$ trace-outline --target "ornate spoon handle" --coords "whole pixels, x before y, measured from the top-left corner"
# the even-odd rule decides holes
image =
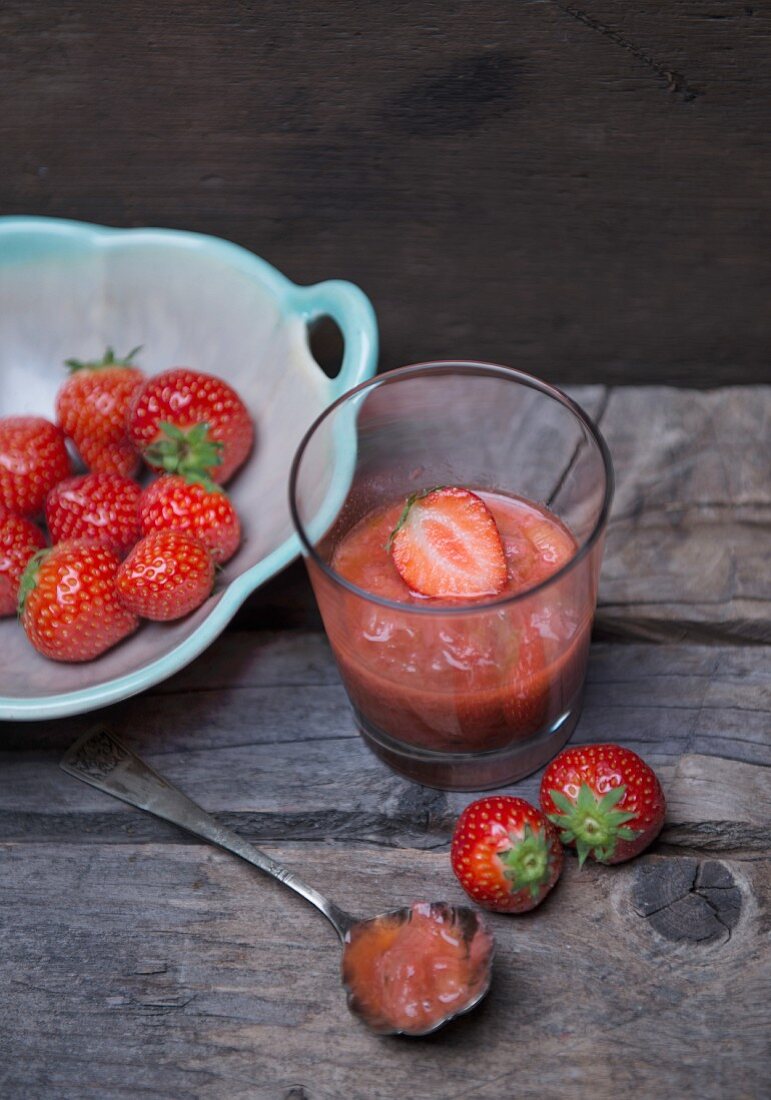
[[[103,726],[87,733],[72,745],[59,764],[66,773],[137,808],[170,822],[236,855],[293,890],[317,908],[330,921],[343,941],[347,929],[355,922],[353,918],[282,865],[207,814],[204,810],[151,768]]]

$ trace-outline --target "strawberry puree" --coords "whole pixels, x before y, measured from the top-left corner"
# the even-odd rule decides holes
[[[343,982],[348,990],[351,1007],[364,1016],[375,1030],[422,1034],[435,1028],[446,1018],[470,1007],[484,994],[489,980],[489,963],[493,948],[493,940],[483,923],[468,910],[456,911],[442,904],[414,903],[406,913],[400,911],[356,925],[347,936],[342,963]]]
[[[506,556],[507,578],[503,589],[496,597],[433,599],[414,593],[400,577],[385,546],[405,504],[401,499],[365,515],[336,544],[330,564],[338,574],[361,589],[399,606],[384,606],[333,585],[312,561],[309,566],[327,631],[352,702],[364,727],[376,736],[383,734],[401,743],[443,753],[497,750],[546,730],[577,701],[585,669],[595,597],[591,568],[579,567],[530,598],[506,604],[505,599],[529,591],[556,572],[576,554],[576,542],[565,526],[552,514],[530,502],[502,494],[480,493],[496,521]],[[441,614],[446,609],[468,609],[468,614]],[[433,615],[415,614],[415,608],[432,608]]]

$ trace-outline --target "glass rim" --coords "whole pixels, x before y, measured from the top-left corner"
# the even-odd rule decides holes
[[[425,615],[466,615],[490,611],[523,602],[567,576],[591,551],[604,531],[612,502],[615,484],[612,460],[609,449],[598,427],[582,407],[559,388],[517,368],[477,360],[437,360],[424,362],[390,370],[365,381],[345,392],[320,413],[306,431],[298,446],[290,468],[288,490],[291,519],[306,553],[332,581],[359,597],[380,606],[403,613]],[[602,504],[592,530],[571,559],[553,574],[526,590],[497,599],[461,606],[406,604],[371,593],[343,577],[319,555],[309,538],[298,513],[296,495],[300,466],[307,447],[319,427],[339,408],[360,393],[410,377],[451,371],[473,375],[488,376],[516,382],[538,391],[562,405],[579,421],[596,444],[602,460],[605,482]]]

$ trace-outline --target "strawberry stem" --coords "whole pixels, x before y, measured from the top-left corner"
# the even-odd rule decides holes
[[[532,897],[537,897],[541,886],[549,880],[552,867],[552,857],[549,843],[544,830],[534,830],[529,826],[525,826],[521,837],[514,834],[510,835],[511,848],[498,852],[498,857],[504,868],[504,875],[511,883],[513,893],[528,888]]]
[[[158,426],[164,435],[146,448],[143,454],[148,463],[171,474],[179,474],[192,481],[198,481],[209,487],[210,480],[207,475],[208,470],[221,464],[223,444],[210,438],[208,424],[204,422],[196,425],[186,431],[167,421],[159,421]]]
[[[214,493],[226,496],[224,488],[215,482],[204,472],[186,472],[181,475],[188,484],[201,486],[207,493]]]
[[[143,349],[141,344],[132,349],[128,354],[122,357],[116,357],[114,350],[111,346],[108,346],[102,359],[97,361],[84,361],[73,358],[65,359],[65,365],[71,373],[86,369],[95,370],[118,366],[134,366],[132,360]]]
[[[563,844],[575,843],[580,868],[590,854],[598,862],[607,863],[611,861],[616,849],[618,840],[631,841],[639,834],[624,825],[636,816],[633,812],[618,811],[614,808],[624,797],[627,788],[623,784],[612,789],[599,799],[587,784],[582,784],[576,799],[571,799],[563,792],[551,789],[549,794],[560,812],[547,815],[549,819],[560,831],[560,839]]]
[[[408,496],[401,514],[395,526],[391,532],[385,545],[385,551],[390,554],[394,539],[398,533],[404,526],[415,503],[420,500],[445,487],[440,485],[431,487],[432,488],[417,491]]]
[[[38,574],[40,566],[52,548],[46,547],[37,551],[29,560],[20,578],[18,596],[17,613],[20,618],[23,613],[26,601],[29,595],[36,587]]]

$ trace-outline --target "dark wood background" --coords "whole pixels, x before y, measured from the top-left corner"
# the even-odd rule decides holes
[[[126,226],[156,224],[224,235],[263,255],[300,283],[335,276],[352,278],[370,294],[380,319],[384,368],[445,355],[489,358],[526,368],[558,382],[661,382],[699,385],[767,380],[771,329],[768,222],[771,18],[768,4],[639,0],[479,0],[469,3],[344,0],[189,0],[185,3],[9,0],[0,9],[0,212],[56,215]]]

